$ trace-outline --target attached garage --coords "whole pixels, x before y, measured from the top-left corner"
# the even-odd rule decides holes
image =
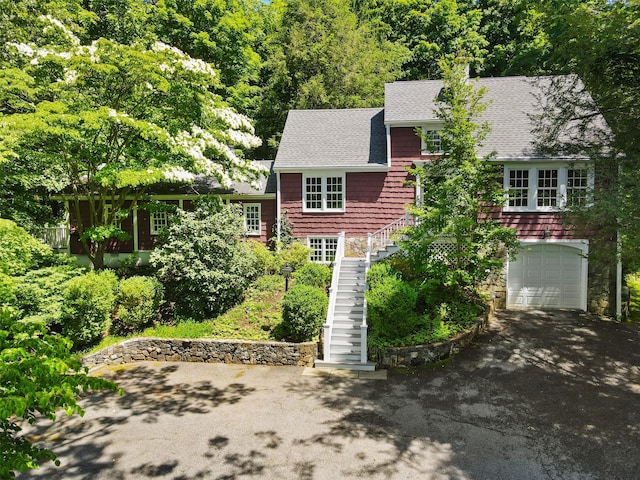
[[[535,243],[529,242],[523,242],[522,249],[518,252],[516,260],[509,262],[507,269],[507,307],[544,308],[586,309],[587,283],[587,263],[588,241],[544,241]]]

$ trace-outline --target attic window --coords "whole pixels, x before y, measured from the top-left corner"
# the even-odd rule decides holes
[[[443,153],[442,144],[442,140],[440,134],[440,130],[432,127],[423,127],[421,133],[421,153],[424,155],[435,154],[439,154]]]

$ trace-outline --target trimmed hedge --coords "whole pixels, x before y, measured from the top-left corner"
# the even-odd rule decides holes
[[[283,319],[281,327],[287,340],[294,342],[304,342],[313,340],[318,334],[325,320],[328,307],[328,299],[324,289],[316,287],[300,284],[295,284],[284,296],[282,301],[283,313]]]
[[[406,282],[395,277],[385,277],[365,292],[368,308],[368,318],[375,333],[381,338],[392,339],[402,337],[412,333],[417,321],[416,309],[417,295],[414,289]]]
[[[140,330],[149,325],[158,317],[159,308],[163,298],[163,286],[155,277],[135,276],[120,281],[116,302],[116,308],[111,330],[114,333],[123,335]]]
[[[294,273],[294,277],[296,281],[296,284],[300,284],[315,287],[326,289],[330,285],[332,273],[330,268],[326,265],[314,263],[308,263]]]
[[[101,272],[92,271],[86,274],[72,279],[67,282],[64,294],[62,317],[63,329],[62,333],[73,341],[75,348],[89,345],[97,341],[109,330],[118,284],[118,279],[114,272],[106,270]]]

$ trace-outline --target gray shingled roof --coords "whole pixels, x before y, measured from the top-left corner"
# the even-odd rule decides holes
[[[274,165],[274,169],[337,168],[378,168],[386,165],[386,133],[382,108],[367,108],[363,109],[290,110],[289,112]]]
[[[492,129],[479,153],[486,154],[495,150],[500,158],[537,156],[532,147],[533,140],[531,114],[539,113],[537,96],[543,93],[539,86],[547,82],[545,78],[536,79],[527,77],[500,77],[478,79],[478,85],[486,87],[485,101],[489,102],[482,118],[490,122]],[[431,80],[427,81],[402,81],[385,84],[385,123],[391,125],[410,124],[416,126],[426,122],[438,120],[434,114],[435,100],[442,87],[441,80]]]
[[[276,184],[276,178],[273,172],[273,160],[253,160],[259,163],[270,169],[269,177],[260,177],[259,189],[253,188],[248,182],[233,182],[229,188],[223,187],[215,178],[202,175],[198,175],[191,184],[181,184],[169,183],[155,186],[150,194],[162,194],[166,195],[173,194],[205,194],[238,195],[264,195],[275,194],[277,189]]]

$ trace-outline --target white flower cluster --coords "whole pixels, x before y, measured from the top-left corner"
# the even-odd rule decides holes
[[[176,57],[181,66],[186,70],[207,75],[211,78],[215,78],[216,74],[212,66],[208,63],[200,59],[195,59],[190,56],[179,49],[161,42],[155,42],[152,47],[152,51],[159,52],[170,52],[175,57]],[[174,72],[174,70],[170,65],[162,63],[159,67],[162,71]]]
[[[164,177],[168,180],[178,182],[192,182],[196,176],[194,174],[180,167],[175,166],[172,166],[163,171]]]
[[[254,129],[250,119],[244,115],[240,114],[229,108],[221,107],[217,107],[211,104],[205,106],[205,114],[212,117],[223,121],[232,128],[236,130],[244,130],[253,133]]]
[[[58,19],[50,15],[43,15],[38,18],[41,20],[49,22],[51,26],[43,28],[45,33],[52,28],[56,27],[59,28],[72,43],[74,45],[79,45],[80,41],[76,35],[66,26]]]
[[[246,148],[254,148],[260,146],[262,143],[261,139],[250,133],[231,129],[225,133],[225,137],[231,142],[236,145]]]

